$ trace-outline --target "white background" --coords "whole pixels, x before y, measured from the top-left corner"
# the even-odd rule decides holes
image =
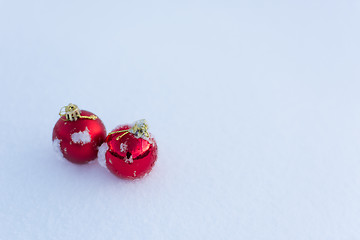
[[[177,1],[84,1],[8,1],[0,0],[0,239],[277,239],[317,239],[360,239],[360,0],[328,1]],[[138,181],[124,181],[110,174],[96,162],[81,166],[58,160],[52,148],[51,135],[60,108],[71,102],[100,116],[109,131],[119,124],[146,118],[159,145],[159,159],[150,175]]]

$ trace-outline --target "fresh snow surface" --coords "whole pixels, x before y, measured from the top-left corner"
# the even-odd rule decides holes
[[[0,240],[184,240],[217,240],[221,239],[270,240],[340,240],[360,239],[360,5],[359,0],[265,1],[196,0],[166,1],[86,1],[0,0],[0,171]],[[97,160],[81,165],[57,160],[57,154],[52,147],[52,133],[60,108],[71,102],[99,116],[109,132],[118,125],[146,119],[159,148],[158,160],[150,174],[137,181],[121,180],[100,166]]]
[[[72,141],[75,143],[83,145],[91,142],[91,137],[89,131],[90,130],[86,127],[87,128],[83,131],[73,133],[71,136]]]

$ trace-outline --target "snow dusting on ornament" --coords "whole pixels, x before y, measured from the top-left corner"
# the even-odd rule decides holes
[[[128,148],[128,147],[127,143],[121,143],[120,146],[120,151],[122,152],[126,152]]]
[[[133,163],[133,157],[131,154],[130,157],[126,158],[125,159],[125,163]],[[135,172],[136,172],[136,171],[135,170]]]
[[[72,134],[71,137],[72,141],[75,143],[77,143],[83,145],[91,142],[91,138],[90,133],[88,128],[86,127],[87,128],[83,131],[77,132]]]

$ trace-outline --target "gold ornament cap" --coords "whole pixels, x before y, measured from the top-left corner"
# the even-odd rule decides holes
[[[89,116],[81,116],[81,112],[78,106],[74,104],[70,103],[68,105],[61,108],[59,114],[61,117],[65,115],[66,121],[76,121],[80,118],[89,119],[93,120],[97,119],[97,116],[93,115]]]
[[[129,129],[129,132],[134,134],[137,138],[142,138],[144,137],[149,138],[148,127],[148,125],[145,119],[141,119],[141,120],[136,121],[133,127]]]
[[[76,121],[81,115],[80,116],[80,111],[77,105],[71,103],[61,108],[59,114],[61,116],[65,116],[67,121]]]

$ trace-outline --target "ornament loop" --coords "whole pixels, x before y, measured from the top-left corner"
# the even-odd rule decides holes
[[[77,105],[70,103],[70,104],[61,108],[59,114],[61,117],[64,116],[66,117],[66,120],[63,121],[75,121],[79,119],[77,118],[85,119],[89,119],[93,120],[97,119],[97,116],[93,115],[89,116],[82,116],[81,117],[80,110]]]

